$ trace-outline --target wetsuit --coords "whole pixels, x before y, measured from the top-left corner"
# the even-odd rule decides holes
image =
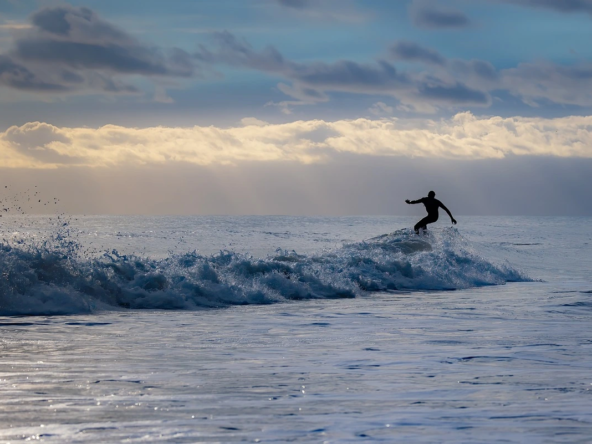
[[[442,203],[438,199],[427,197],[418,200],[417,203],[423,203],[429,215],[421,220],[414,226],[414,231],[418,232],[420,228],[427,229],[427,224],[433,223],[437,221],[439,216],[439,207],[444,207]]]
[[[414,201],[406,200],[405,202],[408,204],[416,204],[423,203],[428,213],[428,215],[417,223],[414,227],[415,232],[418,233],[420,228],[426,230],[427,228],[427,224],[433,223],[438,220],[439,212],[439,208],[444,209],[450,217],[453,224],[456,224],[457,222],[453,217],[451,213],[445,205],[434,197],[436,192],[430,191],[427,197]]]

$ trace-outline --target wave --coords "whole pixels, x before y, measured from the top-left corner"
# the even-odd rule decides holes
[[[226,250],[214,255],[201,255],[195,252],[176,254],[160,259],[120,254],[114,250],[97,257],[85,257],[77,243],[63,230],[49,241],[34,243],[0,243],[0,315],[48,315],[86,313],[117,309],[166,309],[185,310],[251,304],[266,304],[284,301],[318,298],[352,298],[373,292],[401,290],[410,291],[451,290],[529,280],[525,275],[506,264],[495,264],[481,257],[455,228],[432,232],[430,236],[417,236],[409,229],[310,255],[302,255],[292,251],[278,251],[265,259]]]

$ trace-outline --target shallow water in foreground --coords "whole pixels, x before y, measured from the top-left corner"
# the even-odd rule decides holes
[[[364,292],[353,299],[313,299],[223,308],[176,311],[121,309],[66,316],[0,316],[0,440],[8,443],[30,438],[56,442],[284,442],[288,440],[299,442],[589,442],[592,435],[592,339],[590,335],[592,300],[590,219],[466,218],[459,230],[477,253],[495,262],[505,259],[538,282],[523,282],[448,291],[419,291]],[[387,232],[386,225],[402,226],[398,218],[307,219],[307,229],[302,219],[265,219],[266,233],[287,233],[277,246],[310,255],[322,245],[359,240],[354,233],[365,230],[362,239]],[[244,236],[237,249],[265,251],[268,242],[252,223],[242,220],[245,226],[227,238]],[[149,245],[154,257],[163,256],[168,240]],[[133,249],[133,237],[126,237],[124,248]],[[109,245],[116,237],[105,236]],[[207,238],[215,245],[215,234]]]

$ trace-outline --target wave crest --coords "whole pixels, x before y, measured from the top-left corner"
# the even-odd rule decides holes
[[[300,255],[293,251],[277,251],[275,255],[260,259],[229,251],[207,256],[195,253],[173,254],[164,259],[154,259],[120,254],[114,250],[97,258],[84,258],[77,249],[77,245],[66,236],[57,236],[53,242],[45,242],[40,245],[0,245],[0,315],[44,315],[86,313],[113,308],[187,310],[234,305],[275,303],[280,301],[319,298],[351,298],[370,292],[400,290],[412,291],[451,290],[529,280],[526,276],[508,265],[497,265],[479,256],[455,228],[432,232],[430,236],[418,237],[410,230],[402,230],[358,243],[346,244],[340,248],[311,255]]]

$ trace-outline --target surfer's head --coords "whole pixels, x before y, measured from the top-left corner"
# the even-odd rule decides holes
[[[430,191],[428,194],[429,199],[430,198],[434,198],[436,194],[434,191]]]

